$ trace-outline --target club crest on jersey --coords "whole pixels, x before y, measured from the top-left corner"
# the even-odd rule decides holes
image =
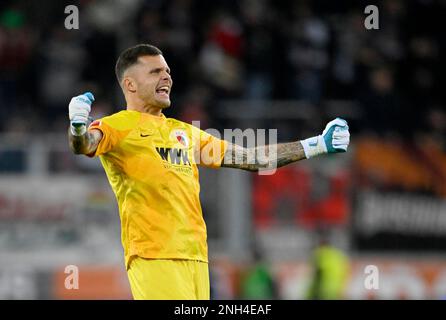
[[[188,148],[189,146],[189,140],[185,131],[180,129],[175,129],[177,130],[173,130],[171,134],[171,139],[172,139],[178,143],[182,145],[181,146]]]

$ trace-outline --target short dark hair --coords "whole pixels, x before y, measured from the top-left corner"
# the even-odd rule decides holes
[[[137,63],[139,57],[148,55],[153,56],[162,55],[162,51],[158,48],[152,45],[148,44],[139,44],[129,48],[123,51],[118,58],[115,68],[115,72],[119,83],[121,83],[123,76],[124,72],[131,66]]]

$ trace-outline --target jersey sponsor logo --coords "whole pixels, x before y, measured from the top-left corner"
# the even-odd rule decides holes
[[[180,129],[177,129],[172,131],[170,136],[171,138],[172,139],[177,142],[181,145],[187,148],[189,147],[189,140],[185,131]]]
[[[163,160],[172,164],[181,165],[181,164],[191,166],[191,164],[188,157],[187,149],[170,148],[156,147],[156,150]]]

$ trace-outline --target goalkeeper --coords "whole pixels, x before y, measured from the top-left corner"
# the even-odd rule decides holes
[[[346,121],[338,118],[328,123],[322,134],[308,139],[294,142],[246,148],[219,139],[189,124],[164,116],[162,112],[171,105],[170,96],[173,83],[169,68],[159,48],[141,43],[122,52],[117,61],[115,71],[126,101],[126,109],[88,124],[89,115],[94,98],[93,94],[88,92],[72,98],[69,104],[69,116],[70,124],[68,132],[70,147],[75,154],[82,154],[92,157],[99,157],[118,203],[121,225],[121,239],[124,251],[125,265],[134,299],[209,299],[210,293],[208,266],[207,234],[199,199],[198,165],[213,168],[225,167],[242,169],[255,172],[264,169],[279,167],[304,159],[327,153],[346,152],[349,144],[349,133]],[[258,154],[267,155],[261,159]]]

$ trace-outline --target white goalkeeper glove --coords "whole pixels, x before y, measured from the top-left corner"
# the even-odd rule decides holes
[[[300,141],[303,147],[307,159],[321,154],[330,153],[346,152],[350,141],[350,136],[349,129],[348,125],[346,121],[340,118],[336,118],[336,119],[329,122],[326,126],[321,136],[320,135],[303,140]]]
[[[69,109],[70,129],[72,134],[76,136],[82,135],[86,132],[87,128],[87,124],[89,120],[89,114],[91,110],[91,103],[95,100],[93,95],[90,91],[72,98],[69,104]]]

